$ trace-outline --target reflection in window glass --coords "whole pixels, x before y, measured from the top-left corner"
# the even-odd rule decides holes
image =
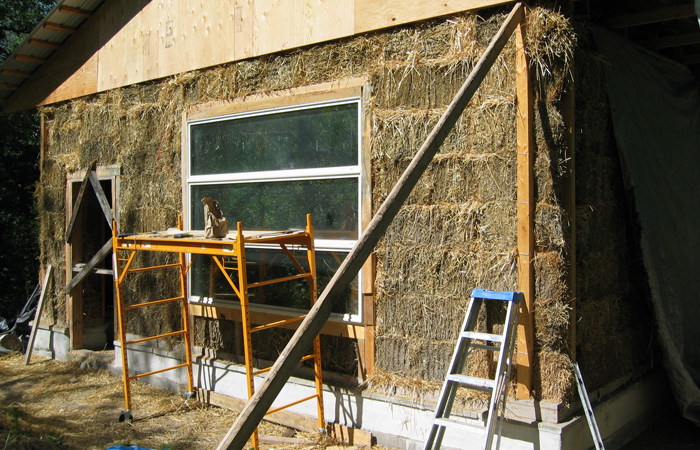
[[[310,296],[307,282],[303,280],[295,280],[249,289],[249,300],[251,304],[266,305],[276,307],[284,307],[305,310],[310,308]],[[247,269],[247,277],[249,285],[257,281],[295,275],[299,273],[289,258],[279,249],[254,249],[246,249]],[[192,294],[201,297],[238,300],[234,292],[217,267],[212,267],[213,261],[208,257],[198,257],[192,267]],[[316,251],[318,290],[319,295],[327,285],[347,254],[346,252],[336,252]],[[356,278],[334,302],[332,313],[356,315],[359,311],[357,290],[358,283]],[[308,268],[305,251],[293,253],[304,268]],[[233,280],[237,281],[237,273],[231,269],[228,273]],[[214,284],[210,284],[212,274]],[[231,267],[236,265],[231,261]]]
[[[360,181],[361,177],[359,127],[360,100],[355,98],[340,101],[240,114],[190,122],[188,128],[188,173],[187,190],[190,228],[201,230],[204,226],[202,198],[209,197],[217,200],[233,231],[240,220],[244,230],[281,230],[306,228],[306,214],[311,214],[316,239],[323,239],[323,251],[316,252],[319,295],[331,278],[348,252],[349,245],[358,238],[361,219]],[[295,280],[249,290],[251,303],[276,308],[308,309],[309,305],[308,284],[302,280]],[[211,271],[212,258],[198,257],[191,268],[190,289],[193,297],[237,300],[218,269]],[[283,252],[264,249],[246,249],[249,282],[295,274],[296,270]],[[362,313],[357,279],[333,305],[333,312],[358,319]]]
[[[336,166],[350,166],[358,164],[357,102],[311,109],[306,109],[198,124],[192,127],[190,135],[190,170],[193,175],[254,172],[263,171],[318,168]]]
[[[317,238],[342,239],[357,239],[358,178],[341,178],[339,179],[243,183],[198,185],[192,187],[191,217],[195,229],[204,229],[204,212],[202,203],[194,200],[209,197],[216,199],[233,229],[236,222],[241,221],[244,229],[267,230],[281,230],[293,228],[304,229],[306,224],[306,214],[312,214],[314,230]]]

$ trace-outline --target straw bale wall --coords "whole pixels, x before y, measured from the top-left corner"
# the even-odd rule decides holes
[[[587,389],[595,389],[610,381],[630,374],[652,364],[655,357],[653,312],[648,282],[642,260],[636,213],[626,194],[614,137],[603,71],[603,60],[597,55],[588,35],[584,29],[576,57],[576,114],[579,131],[576,136],[577,244],[577,340],[578,359],[585,377]]]
[[[196,71],[153,82],[118,89],[41,109],[48,132],[40,186],[42,262],[57,266],[57,280],[46,315],[61,324],[66,319],[63,293],[66,173],[86,166],[92,161],[121,166],[119,229],[124,232],[171,228],[181,205],[181,138],[183,113],[188,107],[215,100],[237,99],[253,94],[360,76],[369,78],[372,89],[370,142],[373,210],[381,203],[475,64],[506,15],[498,7],[481,16],[467,13],[325,44]],[[514,43],[513,38],[377,248],[376,299],[376,372],[367,387],[377,389],[418,384],[421,390],[433,390],[444,375],[471,290],[475,287],[502,290],[517,290],[516,245],[516,160]],[[536,97],[536,187],[537,290],[535,315],[536,337],[535,397],[562,401],[571,396],[570,349],[571,296],[566,286],[569,219],[562,206],[566,140],[561,101],[574,73],[572,63],[577,38],[569,21],[558,12],[533,7],[528,20],[530,57],[533,63]],[[195,344],[225,352],[235,352],[234,327],[229,321],[203,318],[196,321]],[[353,374],[358,350],[353,340],[325,340],[324,346],[343,361],[324,362],[328,368]],[[596,227],[610,227],[595,209],[614,218],[616,205],[605,208],[591,200],[577,208],[577,217],[597,240]],[[150,293],[167,295],[173,283],[171,277],[141,277],[129,293],[130,302]],[[130,331],[137,334],[171,326],[180,319],[178,314],[164,307],[156,321],[152,316],[130,321]],[[611,285],[626,277],[622,267],[609,271],[589,267],[581,271],[587,287],[604,283],[598,277],[608,274]],[[579,322],[585,323],[584,313],[597,317],[595,302],[614,303],[620,292],[584,300],[591,291],[580,291]],[[584,243],[579,238],[580,253],[592,258],[610,242]],[[588,180],[592,191],[600,179],[584,171],[600,169],[582,163],[577,180]],[[483,354],[469,370],[483,376],[494,367]],[[502,311],[490,310],[483,314],[482,325],[490,328]],[[579,152],[596,151],[596,143],[588,143]],[[276,340],[265,349],[272,360]],[[589,339],[579,324],[579,341]],[[606,182],[618,176],[608,171]],[[623,265],[623,261],[610,260],[606,263]],[[591,353],[584,343],[582,354]],[[585,356],[598,362],[599,356]]]

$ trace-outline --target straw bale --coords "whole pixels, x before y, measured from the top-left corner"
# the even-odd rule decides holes
[[[536,293],[535,310],[535,329],[537,346],[546,351],[560,351],[565,352],[568,348],[570,317],[571,306],[566,281],[566,264],[562,257],[556,252],[539,252],[535,258]]]
[[[426,342],[416,341],[406,337],[382,334],[376,337],[376,358],[379,369],[391,373],[433,381],[443,379],[448,367],[454,343],[450,341],[444,342],[436,342],[432,341]]]
[[[570,357],[564,353],[553,351],[545,350],[537,352],[535,360],[535,368],[533,372],[533,390],[536,398],[547,401],[559,402],[560,401],[570,402],[573,398],[575,391],[575,383],[572,370]]]
[[[614,379],[630,373],[639,363],[636,359],[639,345],[646,346],[651,342],[648,338],[640,342],[636,342],[635,335],[629,325],[631,314],[628,306],[623,304],[619,296],[612,295],[595,299],[590,298],[578,306],[580,313],[580,320],[577,330],[577,337],[582,354],[581,364],[588,369],[587,386],[598,387]]]
[[[605,91],[602,61],[597,54],[584,29],[576,55],[576,116],[581,132],[577,134],[576,172],[585,173],[585,177],[577,176],[577,290],[577,358],[586,375],[588,389],[596,389],[620,376],[627,375],[636,367],[647,363],[653,357],[650,344],[653,334],[653,322],[647,282],[639,253],[639,243],[634,231],[635,219],[624,214],[629,209],[622,182],[623,178],[611,125],[610,111]]]
[[[42,260],[55,265],[59,287],[64,275],[65,173],[84,168],[92,160],[121,166],[119,229],[124,232],[171,228],[181,206],[181,119],[186,108],[210,101],[229,99],[362,75],[369,79],[373,90],[368,112],[371,118],[372,201],[375,207],[384,199],[440,117],[503,20],[507,8],[491,8],[481,18],[472,12],[195,71],[42,108],[47,128],[48,153],[43,161],[42,185],[36,192],[42,208]],[[421,391],[443,377],[470,292],[475,287],[503,290],[517,289],[516,248],[516,155],[514,45],[511,40],[376,250],[377,260],[376,289],[376,359],[379,371],[394,379],[415,380]],[[616,210],[624,207],[614,147],[599,63],[595,58],[571,57],[580,39],[566,17],[551,9],[531,7],[528,16],[528,50],[536,75],[536,260],[536,388],[538,397],[556,400],[567,398],[572,386],[567,344],[572,303],[566,285],[569,220],[560,203],[566,164],[566,130],[561,109],[573,70],[577,71],[577,169],[577,271],[579,280],[577,320],[588,321],[596,300],[619,303],[631,294],[631,274],[624,267],[629,258],[627,224]],[[195,319],[196,344],[235,354],[232,325],[219,319]],[[357,342],[350,340],[324,340],[323,347],[339,357],[327,365],[350,374],[357,370]],[[167,296],[177,284],[173,274],[138,277],[128,295],[131,302],[147,291]],[[137,311],[130,332],[141,333],[176,325],[181,318],[166,307],[154,317]],[[622,345],[629,345],[629,319],[617,317],[604,324]],[[58,289],[53,295],[51,316],[65,322],[64,302]],[[600,355],[585,344],[577,350],[587,364],[598,364]],[[265,349],[271,359],[285,339],[283,332]],[[472,370],[488,371],[491,363],[482,357]],[[608,381],[613,371],[605,369],[593,380]]]
[[[569,220],[565,211],[561,206],[557,206],[550,204],[537,204],[535,211],[535,235],[536,245],[541,248],[554,249],[564,252],[567,246],[567,242],[565,236],[569,236]]]
[[[216,351],[222,351],[233,355],[237,353],[236,336],[237,336],[236,327],[236,322],[229,320],[197,316],[194,319],[195,326],[192,340],[194,346],[204,347]]]
[[[572,76],[574,59],[573,55],[577,45],[578,36],[574,32],[570,19],[560,12],[545,8],[530,8],[527,17],[527,46],[531,61],[535,68],[535,72],[540,82],[540,86],[544,86],[543,82],[562,83],[565,78]]]

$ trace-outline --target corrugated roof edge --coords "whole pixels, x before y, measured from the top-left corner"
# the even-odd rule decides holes
[[[3,104],[7,98],[11,96],[15,89],[19,88],[26,78],[22,77],[3,75],[3,72],[15,70],[12,67],[16,60],[17,55],[28,53],[23,51],[29,46],[32,39],[36,39],[36,36],[45,29],[45,24],[50,23],[60,25],[66,25],[65,20],[61,19],[62,13],[67,12],[61,10],[64,6],[68,8],[77,8],[73,6],[66,5],[70,0],[59,0],[56,4],[15,49],[10,54],[0,66],[0,106],[4,112]],[[94,5],[89,9],[84,9],[85,5],[81,5],[80,9],[87,12],[94,13],[105,0],[97,0],[94,2],[85,2]],[[59,41],[47,41],[60,47],[68,38],[64,33],[55,33],[63,38]],[[36,62],[30,74],[34,72],[42,63]],[[83,17],[78,26],[79,28],[88,18]],[[8,81],[19,78],[19,83],[13,83]],[[57,49],[54,49],[49,55],[53,53]],[[23,64],[28,64],[25,60]]]

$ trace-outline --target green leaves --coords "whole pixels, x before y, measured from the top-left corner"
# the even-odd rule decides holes
[[[0,62],[4,61],[5,59],[12,51],[39,22],[50,10],[56,2],[55,0],[3,0],[0,3]]]
[[[39,121],[35,112],[9,115],[0,114],[0,234],[2,241],[0,257],[0,316],[12,319],[23,305],[38,279],[38,223],[36,203],[33,196],[39,177],[38,161],[39,147]],[[0,5],[0,61],[1,63],[40,21],[56,2],[52,0],[1,0]]]

